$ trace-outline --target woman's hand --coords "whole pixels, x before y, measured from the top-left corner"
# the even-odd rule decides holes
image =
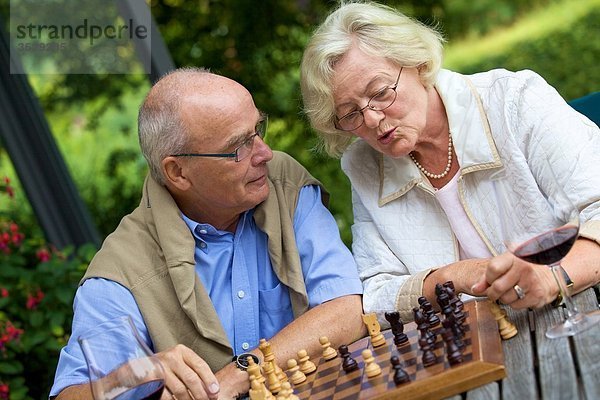
[[[477,296],[486,296],[494,301],[499,300],[515,309],[530,308],[539,308],[553,301],[557,296],[559,292],[558,284],[548,266],[529,263],[518,258],[511,253],[507,252],[490,259],[484,275],[471,288],[472,293]]]

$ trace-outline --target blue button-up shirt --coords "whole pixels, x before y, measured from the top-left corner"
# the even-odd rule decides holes
[[[183,218],[193,234],[196,242],[195,256],[196,270],[212,301],[230,342],[237,354],[257,347],[261,338],[270,338],[294,319],[288,289],[281,284],[273,270],[268,253],[268,238],[256,225],[251,210],[241,215],[235,234],[218,230],[211,225],[198,223],[185,216]],[[340,239],[337,225],[333,217],[321,201],[321,194],[318,186],[305,186],[300,192],[294,219],[294,227],[310,308],[340,296],[362,293],[362,287],[352,255]],[[74,302],[74,315],[71,339],[61,352],[51,396],[56,395],[67,386],[87,382],[88,376],[85,360],[76,339],[90,329],[105,320],[129,314],[144,341],[153,348],[145,323],[133,296],[127,289],[113,281],[98,278],[87,280],[77,291]]]

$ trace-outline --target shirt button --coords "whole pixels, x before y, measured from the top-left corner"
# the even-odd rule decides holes
[[[243,343],[242,344],[242,349],[247,350],[248,350],[250,346],[249,343],[245,342]]]
[[[244,298],[245,294],[246,293],[242,290],[239,290],[237,294],[237,295],[240,299]]]
[[[202,242],[200,242],[199,246],[201,249],[205,249],[207,247],[206,243]]]
[[[200,232],[199,233],[203,235],[207,234],[207,230],[203,229],[202,229],[198,231]]]

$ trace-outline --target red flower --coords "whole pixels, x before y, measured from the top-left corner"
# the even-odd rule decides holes
[[[3,298],[5,298],[9,296],[9,291],[5,288],[1,288],[0,291],[0,296]]]
[[[8,384],[3,384],[5,383],[0,382],[0,399],[4,400],[8,400],[10,392]]]
[[[10,321],[5,321],[3,328],[0,324],[1,329],[0,330],[0,350],[4,350],[6,343],[13,341],[18,340],[24,331],[13,326]]]
[[[30,293],[29,292],[28,297],[26,303],[26,308],[30,310],[36,309],[39,304],[43,299],[45,295],[44,294],[39,288],[37,292],[34,296]]]
[[[9,197],[12,198],[14,197],[14,190],[12,186],[10,186],[10,180],[8,177],[4,177],[5,187],[5,189]]]
[[[50,260],[51,256],[50,252],[47,249],[43,248],[44,249],[39,249],[36,253],[36,255],[40,262],[47,262]]]

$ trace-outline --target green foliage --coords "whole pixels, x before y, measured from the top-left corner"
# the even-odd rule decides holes
[[[18,216],[18,204],[11,195],[10,207],[1,209],[0,220],[0,390],[8,390],[10,400],[47,398],[49,389],[52,385],[56,363],[60,349],[66,344],[71,327],[73,297],[78,283],[95,250],[90,246],[84,246],[77,250],[65,249],[60,252],[50,246],[40,237],[30,236],[15,221],[15,210]],[[10,186],[4,185],[4,194]]]
[[[539,73],[567,99],[574,99],[588,94],[599,89],[600,79],[600,70],[597,66],[597,62],[600,58],[600,40],[594,40],[600,36],[600,10],[596,8],[570,26],[565,26],[535,41],[522,41],[501,54],[483,59],[461,66],[460,71],[466,73],[472,73],[500,67],[512,70],[530,69]]]

